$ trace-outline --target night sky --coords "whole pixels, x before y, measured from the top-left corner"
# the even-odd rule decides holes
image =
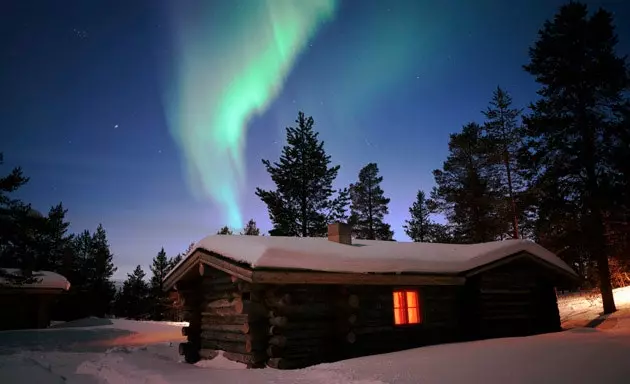
[[[312,116],[334,164],[342,165],[336,186],[348,186],[367,162],[378,162],[386,195],[391,198],[389,221],[398,240],[408,240],[401,228],[418,188],[429,192],[433,185],[432,169],[439,168],[446,157],[448,136],[469,121],[482,121],[481,113],[498,84],[508,90],[519,108],[534,100],[537,85],[521,66],[527,62],[527,52],[544,20],[551,18],[563,1],[446,0],[442,1],[406,0],[300,1],[275,0],[171,1],[5,0],[0,3],[0,148],[5,158],[2,174],[18,164],[32,180],[17,194],[43,213],[61,200],[67,209],[72,231],[93,230],[101,222],[107,230],[120,280],[138,264],[146,266],[163,245],[171,257],[193,242],[227,224],[235,226],[253,217],[265,232],[271,227],[265,206],[254,194],[255,187],[273,187],[260,158],[277,160],[284,141],[284,127],[292,125],[299,109]],[[620,24],[630,18],[630,3],[620,0],[588,3],[614,12],[623,55],[629,53],[630,37]]]

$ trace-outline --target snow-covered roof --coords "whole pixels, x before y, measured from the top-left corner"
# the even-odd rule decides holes
[[[209,235],[194,245],[193,250],[201,249],[218,254],[234,261],[248,264],[251,268],[294,269],[328,272],[373,273],[389,273],[404,272],[453,274],[468,271],[521,252],[526,252],[571,274],[577,275],[569,266],[554,254],[536,243],[526,240],[509,240],[467,245],[363,240],[354,240],[351,246],[319,238],[226,235]]]
[[[63,276],[54,272],[48,271],[36,271],[31,274],[37,280],[31,283],[17,284],[13,284],[4,277],[0,277],[0,286],[6,286],[16,288],[47,289],[54,289],[69,290],[70,286],[70,282]],[[21,272],[19,269],[7,268],[3,268],[3,271],[11,275],[21,276]]]

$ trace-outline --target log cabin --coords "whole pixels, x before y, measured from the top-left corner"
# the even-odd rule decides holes
[[[0,278],[0,307],[5,308],[0,316],[0,330],[45,328],[50,325],[51,315],[51,308],[61,294],[69,290],[71,284],[64,276],[48,271],[36,271],[31,273],[31,278],[25,282],[18,284],[4,277]],[[5,273],[19,277],[23,273],[17,269],[3,268]]]
[[[553,253],[530,241],[514,240],[465,245],[396,242],[352,239],[350,226],[335,222],[328,227],[328,238],[313,238],[219,235],[208,236],[196,244],[191,251],[165,278],[165,290],[176,289],[182,299],[188,325],[181,330],[188,341],[179,345],[179,351],[189,363],[216,357],[220,352],[225,358],[243,363],[252,368],[267,366],[280,369],[302,368],[320,363],[435,344],[500,337],[526,336],[561,330],[555,286],[576,281],[577,274]]]

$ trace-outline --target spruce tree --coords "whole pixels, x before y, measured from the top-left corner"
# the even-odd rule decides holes
[[[604,313],[611,313],[616,310],[611,286],[604,221],[607,213],[616,210],[612,193],[617,174],[612,159],[615,147],[611,139],[617,134],[618,116],[615,112],[624,105],[624,93],[628,91],[628,69],[624,58],[615,53],[617,38],[611,14],[600,8],[590,16],[586,5],[576,2],[571,2],[561,7],[552,21],[547,21],[539,32],[538,39],[529,51],[529,63],[523,67],[534,77],[541,87],[538,92],[540,99],[530,107],[532,112],[525,120],[527,130],[529,154],[534,163],[532,168],[539,171],[534,176],[535,188],[543,194],[550,190],[560,190],[565,201],[574,205],[572,211],[579,212],[580,231],[585,235],[581,243],[569,245],[583,247],[597,263]]]
[[[105,229],[100,223],[91,238],[91,253],[89,261],[91,279],[88,284],[94,299],[92,311],[95,316],[103,316],[108,313],[116,291],[115,287],[111,279],[117,269],[113,263],[113,255],[110,250]]]
[[[262,161],[276,186],[275,190],[256,189],[256,195],[266,204],[273,227],[269,234],[283,236],[322,237],[327,235],[327,224],[334,221],[345,221],[347,217],[346,210],[348,202],[348,193],[346,189],[337,191],[333,190],[333,183],[339,171],[339,166],[330,166],[331,161],[324,149],[324,142],[319,140],[317,132],[313,129],[314,121],[312,117],[306,117],[303,112],[299,112],[295,127],[286,127],[287,143],[283,148],[279,161],[272,163],[268,160]]]
[[[131,274],[127,274],[127,279],[123,284],[122,289],[116,298],[115,307],[117,316],[120,316],[132,319],[148,319],[150,310],[149,301],[150,288],[145,279],[146,275],[139,264]]]
[[[225,227],[220,228],[218,232],[216,233],[219,235],[233,235],[233,231],[227,226],[223,226]]]
[[[252,219],[250,219],[243,230],[242,235],[259,236],[260,234],[260,230],[257,226],[256,222]]]
[[[357,182],[350,185],[349,189],[351,201],[350,210],[351,213],[350,218],[353,234],[357,239],[380,240],[392,240],[393,236],[393,232],[389,224],[384,223],[384,216],[389,213],[388,206],[390,199],[385,197],[384,192],[380,185],[384,178],[379,175],[378,165],[374,163],[370,163],[360,170]]]
[[[72,254],[73,249],[72,245],[73,235],[67,233],[71,224],[66,220],[67,211],[61,203],[51,208],[46,219],[44,233],[42,234],[43,246],[46,251],[45,255],[39,263],[38,269],[60,272],[63,274],[67,273],[71,273]]]
[[[169,264],[167,273],[175,267],[182,259],[182,254],[178,254],[170,259],[169,260]]]
[[[18,268],[27,273],[35,268],[35,261],[33,245],[35,240],[32,224],[35,218],[31,214],[31,209],[29,205],[10,195],[18,190],[30,180],[23,175],[21,168],[15,167],[8,175],[0,177],[0,276],[12,284],[26,283],[24,276],[7,273],[3,268]],[[3,165],[4,155],[0,152],[0,165]]]
[[[403,226],[406,234],[415,242],[449,242],[448,233],[447,229],[442,225],[431,220],[430,216],[432,212],[431,204],[426,198],[424,191],[419,190],[417,194],[416,200],[409,209],[410,219],[406,220]]]
[[[519,218],[523,214],[517,202],[517,194],[522,191],[524,187],[518,173],[517,158],[517,152],[521,149],[523,138],[523,130],[519,121],[521,110],[512,106],[512,99],[509,93],[497,86],[488,108],[483,113],[486,118],[484,129],[490,148],[490,154],[494,161],[498,165],[497,174],[499,178],[501,187],[505,189],[505,206],[504,211],[505,219],[512,224],[512,238],[519,239]]]
[[[163,320],[166,316],[170,306],[170,301],[168,295],[164,290],[163,280],[170,269],[170,264],[163,247],[152,261],[152,265],[150,267],[152,274],[150,282],[150,287],[152,310],[152,318],[155,320]]]
[[[501,238],[507,229],[507,224],[502,219],[497,209],[501,198],[499,183],[495,176],[488,157],[490,142],[483,136],[482,127],[476,123],[469,123],[463,127],[462,132],[450,135],[449,148],[450,153],[441,170],[433,170],[436,183],[431,195],[436,211],[445,214],[452,228],[453,241],[460,243],[477,243],[491,241]]]

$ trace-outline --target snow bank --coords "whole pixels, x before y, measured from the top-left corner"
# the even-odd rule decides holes
[[[237,369],[247,369],[246,365],[244,364],[232,361],[225,358],[221,351],[214,359],[210,360],[202,360],[196,363],[195,365],[202,368],[223,369],[230,369],[228,370]]]
[[[508,240],[469,245],[357,240],[351,245],[342,244],[322,238],[222,235],[210,235],[198,242],[193,249],[203,249],[249,265],[253,268],[270,268],[311,270],[331,272],[375,273],[410,272],[443,273],[456,273],[463,272],[520,252],[527,252],[574,275],[574,271],[554,254],[537,244],[526,240]],[[176,266],[166,278],[178,268]]]
[[[570,328],[574,326],[583,326],[595,319],[602,313],[602,301],[600,292],[590,292],[572,293],[558,296],[558,305],[564,329],[565,328]],[[615,301],[617,308],[621,310],[630,309],[630,286],[619,288],[613,290]]]
[[[54,272],[46,271],[36,271],[31,274],[38,280],[31,283],[19,284],[11,284],[5,277],[0,277],[0,285],[3,285],[11,287],[22,287],[48,289],[56,289],[69,290],[70,286],[70,282],[63,276]],[[5,268],[3,270],[7,273],[12,275],[21,276],[21,269]]]

